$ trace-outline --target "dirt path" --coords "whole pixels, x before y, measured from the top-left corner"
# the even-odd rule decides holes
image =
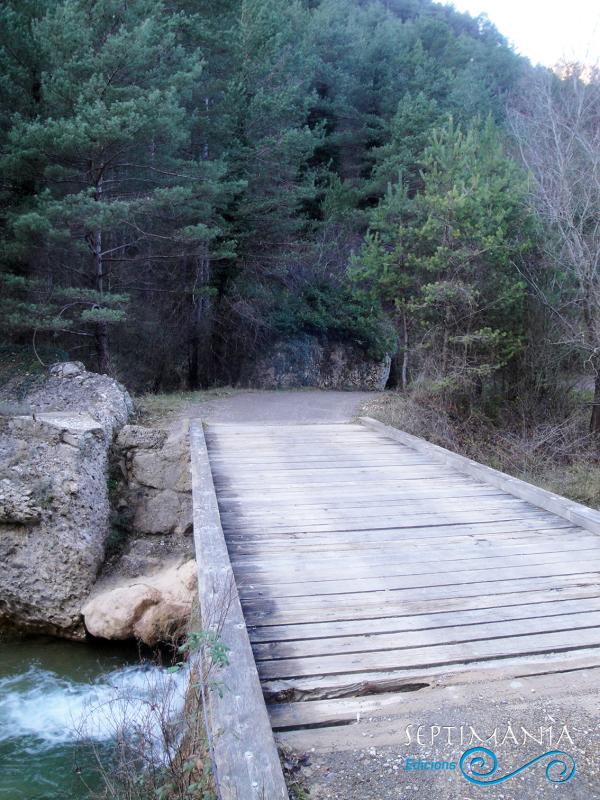
[[[349,421],[359,412],[361,405],[371,399],[376,393],[303,390],[305,391],[259,391],[235,393],[228,397],[205,401],[198,404],[191,403],[185,411],[188,416],[200,416],[207,421],[226,423],[263,423],[267,424],[312,423],[336,423]]]
[[[185,419],[200,418],[208,422],[230,423],[283,424],[337,423],[349,422],[360,413],[361,407],[373,399],[381,397],[381,393],[308,390],[286,391],[261,391],[224,389],[192,393],[146,396],[136,400],[142,424],[173,427]]]

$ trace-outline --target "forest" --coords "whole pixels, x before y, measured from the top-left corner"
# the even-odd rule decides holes
[[[6,0],[0,9],[0,264],[0,330],[3,371],[70,357],[119,378],[138,394],[238,384],[246,366],[275,340],[306,333],[328,340],[350,342],[372,357],[393,356],[389,387],[398,389],[403,402],[387,409],[408,429],[446,443],[457,437],[469,452],[468,430],[482,442],[499,430],[508,431],[495,461],[510,469],[516,440],[529,434],[527,458],[550,449],[555,460],[593,446],[600,424],[600,76],[595,68],[566,63],[552,72],[520,58],[489,21],[425,0]]]

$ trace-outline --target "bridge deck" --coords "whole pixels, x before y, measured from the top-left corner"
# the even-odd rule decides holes
[[[397,442],[384,431],[353,424],[262,426],[209,424],[206,439],[223,529],[260,678],[267,701],[348,698],[409,688],[438,674],[479,668],[492,664],[519,664],[521,668],[554,656],[545,669],[560,669],[562,659],[586,656],[600,661],[600,537],[593,532],[441,462],[438,457]],[[274,728],[323,723],[326,703],[289,703],[270,707]],[[369,707],[369,698],[357,702],[354,708]]]

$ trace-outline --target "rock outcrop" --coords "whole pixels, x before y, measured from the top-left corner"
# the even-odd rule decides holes
[[[110,512],[107,479],[108,455],[114,434],[126,421],[132,409],[131,399],[125,389],[109,377],[88,372],[77,361],[51,367],[49,378],[25,399],[24,404],[31,413],[0,417],[0,614],[0,626],[27,632],[47,633],[79,639],[86,634],[81,619],[81,607],[88,596],[104,557],[105,542],[109,533]]]
[[[241,383],[261,389],[289,389],[307,387],[334,390],[378,391],[384,389],[389,376],[391,361],[390,355],[378,360],[372,359],[360,348],[307,335],[288,340],[278,342],[250,368],[242,378]]]
[[[152,646],[178,636],[184,631],[188,623],[197,593],[197,579],[196,564],[194,560],[188,560],[182,565],[174,565],[150,575],[142,575],[132,580],[122,581],[93,595],[82,609],[86,627],[91,634],[100,638],[120,640],[134,638]]]

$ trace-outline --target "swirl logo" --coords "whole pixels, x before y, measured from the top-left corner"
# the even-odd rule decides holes
[[[551,750],[535,758],[509,773],[498,777],[494,777],[498,769],[498,758],[492,750],[482,747],[466,750],[461,757],[459,767],[464,777],[470,782],[476,785],[493,785],[505,782],[526,770],[539,762],[547,761],[545,772],[547,780],[555,784],[567,783],[573,778],[576,772],[576,763],[574,758],[568,753],[558,750]]]

